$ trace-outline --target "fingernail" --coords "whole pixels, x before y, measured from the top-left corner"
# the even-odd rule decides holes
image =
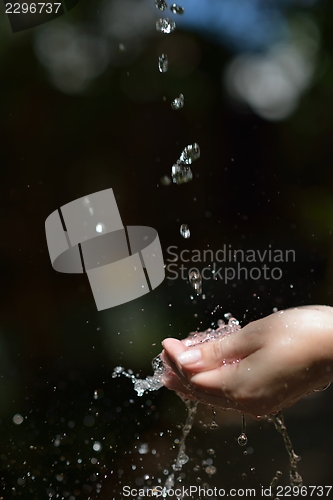
[[[187,349],[189,350],[185,351],[179,355],[178,355],[177,359],[181,365],[186,365],[191,364],[200,360],[202,356],[201,354],[201,350],[199,349]]]

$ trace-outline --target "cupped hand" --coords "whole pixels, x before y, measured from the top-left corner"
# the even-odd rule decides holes
[[[259,320],[250,323],[240,330],[216,340],[187,347],[184,341],[168,338],[163,341],[162,359],[171,369],[164,377],[163,383],[166,387],[179,393],[185,398],[194,399],[210,405],[227,409],[233,409],[255,416],[265,415],[276,412],[285,407],[291,405],[301,398],[330,383],[333,379],[333,308],[326,306],[305,306],[278,312]]]

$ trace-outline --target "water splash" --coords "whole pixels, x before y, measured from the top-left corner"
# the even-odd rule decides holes
[[[188,462],[189,458],[185,452],[186,450],[185,441],[193,426],[195,416],[197,409],[198,402],[190,400],[184,399],[183,400],[188,410],[188,414],[184,425],[182,429],[182,437],[179,444],[178,454],[172,467],[174,471],[180,471],[184,465]]]
[[[156,21],[156,30],[165,34],[169,34],[175,30],[176,26],[175,22],[171,20],[168,18],[161,18]]]
[[[154,370],[154,376],[148,376],[144,379],[137,378],[131,370],[126,370],[120,366],[116,366],[112,374],[112,378],[118,377],[122,375],[130,379],[134,385],[134,389],[140,397],[146,392],[155,391],[161,388],[163,385],[161,381],[163,375],[166,371],[163,362],[158,355],[152,362],[152,366]]]
[[[171,175],[174,183],[178,184],[177,185],[189,182],[193,179],[193,175],[190,167],[188,167],[177,162],[177,163],[172,166]]]
[[[193,175],[190,166],[196,159],[200,158],[200,148],[198,144],[194,142],[194,144],[186,146],[183,150],[178,160],[172,167],[171,175],[174,183],[179,184],[188,182],[193,179]]]
[[[179,160],[182,164],[189,165],[193,163],[193,161],[194,161],[200,158],[200,148],[198,144],[194,142],[194,144],[186,146],[182,152]]]
[[[195,344],[203,343],[218,339],[230,334],[241,329],[241,327],[238,320],[229,313],[224,316],[228,316],[228,321],[227,325],[223,320],[217,320],[218,328],[214,329],[210,328],[202,332],[191,333],[187,339],[185,340],[185,344],[187,347],[197,345]]]
[[[157,390],[163,386],[162,381],[163,375],[167,374],[172,369],[162,359],[160,354],[151,362],[154,372],[153,376],[148,376],[143,380],[134,375],[132,370],[125,370],[122,366],[117,366],[112,374],[112,378],[124,376],[131,380],[138,395],[141,396],[146,392]],[[167,477],[164,488],[165,494],[163,497],[167,497],[168,493],[173,487],[175,483],[175,472],[179,472],[189,459],[186,453],[185,441],[193,425],[194,419],[199,401],[195,401],[182,398],[187,408],[188,413],[187,418],[182,430],[182,437],[180,441],[177,456],[172,467],[174,472]],[[217,321],[217,329],[210,328],[202,332],[191,333],[185,341],[185,345],[189,347],[221,338],[241,329],[239,322],[231,313],[227,313],[223,316],[228,322],[227,324],[221,319]],[[290,468],[290,482],[291,486],[301,487],[304,481],[297,470],[297,464],[300,458],[294,451],[292,444],[285,425],[282,413],[279,412],[275,415],[268,415],[264,417],[273,423],[277,431],[282,435],[289,458]],[[247,443],[245,416],[242,414],[242,431],[238,439],[238,443],[244,447]],[[212,423],[210,428],[217,428],[215,409],[212,406]],[[271,482],[272,488],[276,485],[281,474],[278,470]],[[209,469],[208,474],[216,473],[212,469]],[[215,453],[212,449],[210,453]]]
[[[156,391],[163,386],[162,381],[163,376],[172,370],[162,359],[160,354],[159,355],[152,360],[152,367],[154,372],[153,376],[148,376],[142,380],[134,374],[130,369],[126,371],[124,367],[120,366],[115,367],[112,374],[112,378],[123,376],[130,379],[134,386],[134,390],[137,392],[138,396],[142,396],[146,392]],[[227,324],[222,320],[218,320],[218,329],[209,328],[202,332],[191,333],[185,341],[185,346],[190,347],[202,343],[217,339],[233,333],[241,328],[237,319],[233,317],[231,313],[223,315],[229,319]],[[213,408],[213,416],[215,411]]]
[[[269,415],[269,421],[273,423],[277,431],[282,435],[287,453],[288,453],[290,466],[290,482],[291,486],[303,487],[303,480],[297,470],[297,463],[299,462],[300,458],[294,451],[292,444],[285,425],[283,416],[281,410],[275,415]]]

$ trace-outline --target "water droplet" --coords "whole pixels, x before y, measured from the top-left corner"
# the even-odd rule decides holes
[[[166,10],[168,6],[166,2],[164,1],[166,0],[155,0],[155,4],[156,8],[162,11],[165,11]]]
[[[172,168],[171,175],[174,183],[179,184],[186,183],[192,180],[193,176],[192,172],[190,168],[180,164],[181,163],[177,163],[172,166]]]
[[[156,21],[156,30],[163,33],[168,34],[174,31],[176,27],[176,23],[168,18],[161,18]]]
[[[189,279],[190,283],[198,295],[200,295],[202,292],[202,278],[200,274],[197,270],[191,270],[189,274]]]
[[[211,448],[207,450],[207,452],[210,456],[211,455],[215,454],[215,450]]]
[[[180,227],[180,232],[181,236],[187,239],[190,237],[190,230],[187,224],[182,224]]]
[[[180,162],[186,165],[190,165],[194,161],[200,158],[200,149],[199,144],[195,143],[186,147],[185,147],[181,154],[180,158]]]
[[[141,454],[147,454],[149,451],[149,447],[147,443],[145,443],[141,444],[138,448],[138,453]]]
[[[276,488],[274,487],[276,486],[278,482],[280,477],[282,476],[282,472],[281,471],[277,471],[270,484],[271,489],[272,488]]]
[[[238,438],[237,440],[239,445],[241,446],[245,446],[247,444],[248,440],[248,439],[245,433],[241,433]]]
[[[104,391],[101,389],[96,389],[93,396],[95,400],[102,399],[104,396]]]
[[[158,68],[161,73],[164,73],[168,71],[168,64],[169,66],[168,58],[166,54],[161,54],[158,59]]]
[[[160,183],[164,186],[169,186],[171,183],[171,178],[169,176],[165,175],[162,178],[161,176]]]
[[[184,95],[182,94],[180,94],[178,98],[176,98],[172,101],[171,106],[173,110],[178,110],[184,107]]]
[[[178,454],[176,461],[172,466],[173,470],[176,471],[180,471],[185,464],[189,461],[189,457],[183,452],[180,451]]]
[[[24,417],[20,414],[15,414],[13,417],[13,422],[17,425],[19,425],[23,423],[24,419]]]
[[[54,445],[55,447],[59,447],[61,443],[61,441],[59,437],[57,437],[54,441]]]
[[[93,449],[96,453],[97,452],[101,451],[102,447],[101,443],[97,441],[96,442],[95,441],[93,445]]]
[[[170,8],[170,9],[172,12],[172,13],[180,15],[184,13],[184,8],[180,6],[179,6],[176,4],[172,4]]]
[[[211,465],[205,468],[205,472],[209,475],[211,475],[215,474],[217,470],[215,466]]]

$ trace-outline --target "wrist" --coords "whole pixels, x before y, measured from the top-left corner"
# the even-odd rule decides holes
[[[312,356],[313,365],[315,368],[317,373],[318,383],[321,386],[327,385],[333,381],[333,308],[329,307],[322,307],[319,309],[314,311],[312,333],[311,351],[309,356]]]

